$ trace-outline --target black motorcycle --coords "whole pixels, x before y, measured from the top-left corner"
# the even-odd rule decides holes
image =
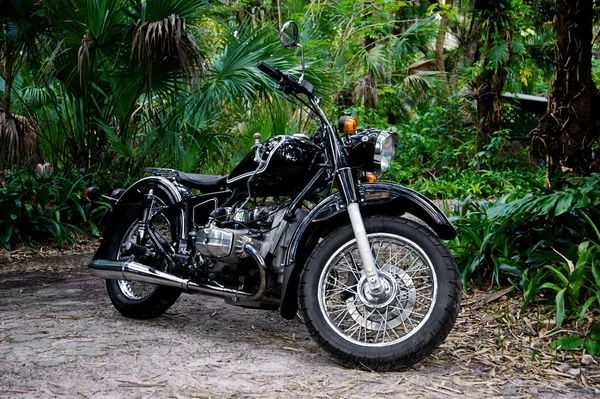
[[[388,170],[398,139],[396,133],[375,129],[357,130],[356,118],[343,116],[335,128],[326,117],[309,81],[304,79],[304,62],[299,80],[261,61],[257,68],[277,81],[277,88],[306,107],[321,124],[311,137],[301,134],[274,136],[261,144],[257,133],[252,152],[227,176],[190,174],[170,169],[155,168],[147,169],[153,176],[142,178],[126,190],[117,190],[104,198],[96,188],[88,189],[88,197],[109,199],[114,202],[100,245],[89,268],[92,275],[106,279],[109,297],[119,312],[128,317],[142,319],[157,317],[171,307],[182,292],[216,295],[237,306],[278,310],[286,320],[299,316],[316,342],[345,365],[380,370],[396,370],[412,365],[430,354],[447,336],[457,316],[461,295],[460,278],[455,260],[440,239],[453,239],[456,231],[441,211],[425,197],[400,185],[378,182],[376,173]],[[299,47],[297,24],[288,20],[281,30],[280,40],[285,48]],[[420,222],[401,217],[405,213],[416,216]]]

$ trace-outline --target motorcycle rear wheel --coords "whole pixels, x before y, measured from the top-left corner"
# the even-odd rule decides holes
[[[122,280],[107,280],[106,282],[109,298],[117,310],[126,317],[137,319],[149,319],[157,317],[169,309],[177,300],[182,293],[181,289],[142,282]],[[139,261],[135,255],[125,255],[123,247],[129,241],[139,244],[137,237],[140,221],[136,214],[130,212],[123,218],[112,237],[108,255],[111,260],[130,260]],[[151,215],[150,228],[158,235],[170,242],[176,237],[178,224],[176,220],[171,220],[162,214]],[[169,202],[169,198],[158,191],[155,197],[155,205],[159,206]],[[167,265],[158,261],[152,266],[158,270],[165,270]],[[146,263],[144,260],[139,262]]]
[[[368,236],[386,291],[382,298],[371,295],[364,274],[360,266],[361,262],[353,232],[349,224],[342,226],[327,236],[313,251],[302,273],[299,288],[299,306],[308,331],[321,347],[330,353],[343,365],[380,371],[399,370],[413,365],[433,352],[443,341],[450,332],[458,313],[461,296],[460,279],[456,263],[446,247],[431,230],[415,222],[399,217],[376,216],[365,218],[364,222]]]

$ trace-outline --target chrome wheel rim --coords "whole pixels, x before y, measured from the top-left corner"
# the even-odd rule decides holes
[[[117,282],[120,290],[124,296],[131,300],[144,300],[150,296],[158,289],[159,285],[144,282],[124,280],[118,280]],[[138,243],[139,224],[139,220],[131,224],[121,242],[119,253],[117,257],[118,260],[138,260],[134,255],[124,255],[122,252],[126,243],[131,242]],[[164,215],[160,214],[156,216],[151,216],[150,228],[152,228],[154,232],[163,237],[171,238],[171,226],[169,221]],[[156,196],[155,201],[155,205],[163,205],[163,202]],[[154,265],[159,269],[158,265]]]
[[[432,263],[421,247],[405,237],[387,233],[368,234],[370,245],[386,291],[385,296],[376,298],[369,295],[366,279],[361,267],[361,260],[355,240],[349,241],[336,251],[328,260],[319,277],[318,296],[319,307],[327,323],[335,333],[345,340],[362,346],[377,347],[394,345],[407,339],[419,331],[428,320],[435,305],[437,290],[437,279]]]

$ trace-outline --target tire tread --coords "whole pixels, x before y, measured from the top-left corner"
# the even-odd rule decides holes
[[[422,339],[414,346],[403,353],[395,354],[382,358],[370,358],[347,353],[334,346],[322,336],[309,317],[306,302],[306,287],[308,283],[306,277],[313,268],[320,266],[316,264],[316,259],[333,238],[349,226],[345,225],[335,230],[317,245],[307,260],[301,276],[299,287],[299,309],[303,316],[304,323],[309,333],[321,347],[334,356],[343,366],[362,368],[377,371],[401,370],[407,368],[431,354],[445,339],[451,330],[457,317],[460,305],[460,299],[462,295],[459,272],[454,259],[448,249],[432,230],[420,224],[407,219],[394,216],[373,216],[368,218],[375,226],[379,227],[389,223],[399,223],[407,225],[423,235],[441,254],[450,277],[449,283],[451,288],[446,295],[453,300],[448,303],[444,309],[443,316],[437,322],[429,333],[427,339]]]

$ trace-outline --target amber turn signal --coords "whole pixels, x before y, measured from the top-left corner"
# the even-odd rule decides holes
[[[338,122],[338,126],[339,130],[345,134],[352,134],[356,133],[358,124],[357,119],[356,117],[347,115],[342,115],[344,116],[341,116]]]
[[[378,181],[377,175],[371,172],[366,172],[365,178],[366,182],[370,183],[374,183]]]
[[[86,200],[98,201],[101,197],[101,193],[99,188],[93,186],[88,188],[84,191],[83,195]]]

